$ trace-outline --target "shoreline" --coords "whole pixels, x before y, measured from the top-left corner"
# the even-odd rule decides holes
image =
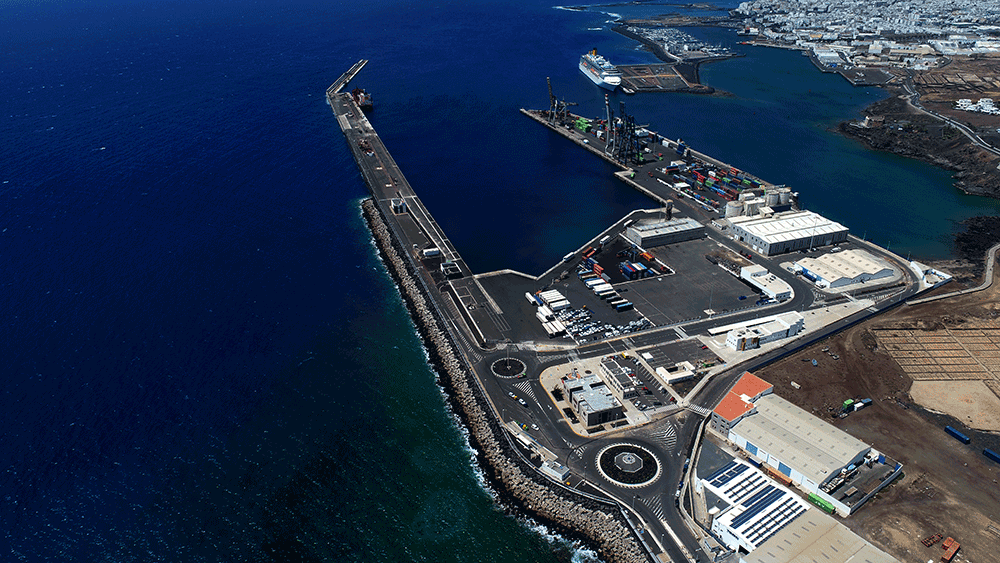
[[[843,121],[838,124],[838,132],[863,143],[869,148],[923,161],[952,172],[953,186],[968,195],[1000,199],[1000,173],[997,169],[996,157],[989,154],[935,118],[918,112],[902,99],[900,89],[893,87],[878,86],[889,94],[888,98],[874,102],[863,109],[866,125],[851,121]]]
[[[381,211],[369,196],[361,204],[363,217],[373,237],[382,262],[395,283],[427,351],[429,362],[447,396],[449,405],[469,433],[469,444],[476,454],[477,462],[491,488],[496,492],[498,504],[508,511],[519,512],[552,529],[569,541],[579,541],[610,563],[646,562],[648,558],[632,528],[628,525],[619,507],[614,503],[603,504],[581,495],[574,495],[544,480],[534,467],[522,467],[529,464],[511,446],[497,420],[483,404],[484,397],[471,379],[475,377],[456,356],[455,347],[420,286],[415,280],[408,261],[403,258],[398,243],[381,216]]]

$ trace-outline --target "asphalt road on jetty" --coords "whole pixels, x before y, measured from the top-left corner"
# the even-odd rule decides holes
[[[454,405],[470,431],[472,444],[485,462],[485,469],[492,479],[530,514],[561,529],[586,537],[606,561],[626,563],[650,561],[650,553],[641,546],[638,535],[631,527],[618,504],[571,490],[543,476],[515,450],[509,436],[500,424],[497,410],[483,390],[482,382],[465,358],[475,351],[469,343],[469,335],[456,336],[457,327],[465,322],[447,302],[452,298],[441,289],[448,285],[419,258],[421,249],[436,248],[466,276],[470,273],[461,258],[423,206],[365,117],[349,95],[330,91],[328,100],[373,197],[363,204],[364,213],[386,266],[395,280],[428,349],[433,363]],[[392,211],[393,199],[406,202],[406,212]]]

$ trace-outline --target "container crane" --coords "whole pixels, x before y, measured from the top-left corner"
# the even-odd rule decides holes
[[[565,99],[559,101],[554,95],[552,90],[550,78],[547,77],[548,90],[550,103],[549,114],[549,123],[553,124],[558,116],[560,121],[565,121],[568,116],[568,107],[579,105],[575,102],[566,102]]]

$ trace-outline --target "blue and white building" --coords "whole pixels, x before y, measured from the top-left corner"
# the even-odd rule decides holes
[[[703,480],[700,485],[725,502],[726,508],[715,515],[711,527],[712,532],[731,550],[750,553],[808,510],[810,506],[804,499],[766,476],[761,471],[742,461],[734,460]]]

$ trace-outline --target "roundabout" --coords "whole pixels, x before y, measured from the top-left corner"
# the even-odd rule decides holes
[[[659,478],[661,471],[660,463],[652,452],[644,447],[630,443],[616,443],[605,447],[597,453],[597,467],[603,477],[618,486],[632,488],[644,487],[654,482]]]
[[[505,358],[494,361],[491,365],[491,372],[498,377],[505,378],[515,378],[525,374],[526,370],[526,365],[522,361],[515,358]]]

